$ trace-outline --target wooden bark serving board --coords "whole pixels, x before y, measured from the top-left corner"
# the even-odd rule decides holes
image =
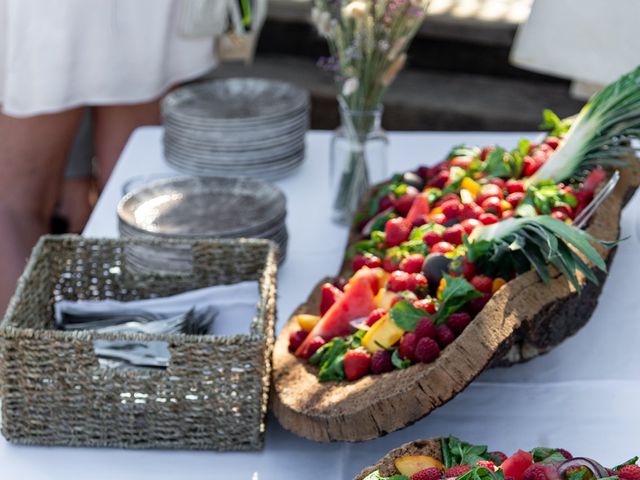
[[[516,277],[499,290],[456,340],[444,349],[436,361],[429,364],[416,364],[404,370],[397,370],[381,375],[368,375],[355,382],[318,382],[316,368],[298,359],[288,351],[288,334],[297,329],[295,315],[302,313],[318,314],[321,281],[314,289],[305,303],[300,306],[278,336],[274,350],[272,403],[274,412],[283,427],[303,437],[319,441],[361,441],[378,437],[411,424],[451,399],[492,363],[511,364],[547,351],[583,326],[588,320],[597,303],[606,275],[599,272],[600,285],[588,284],[582,275],[578,278],[585,287],[580,295],[558,271],[551,270],[551,280],[546,286],[533,270]],[[625,170],[616,188],[592,218],[587,231],[597,239],[614,240],[619,237],[619,221],[622,208],[640,183],[640,166],[635,162]],[[597,245],[598,250],[609,263],[616,252]]]

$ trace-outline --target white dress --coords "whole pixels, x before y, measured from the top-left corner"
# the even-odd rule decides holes
[[[188,38],[179,35],[177,29],[179,0],[0,0],[0,101],[3,113],[19,117],[56,112],[82,105],[106,105],[142,103],[159,97],[172,85],[197,77],[214,67],[216,62],[212,38]]]

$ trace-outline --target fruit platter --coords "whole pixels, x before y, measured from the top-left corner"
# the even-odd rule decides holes
[[[376,464],[364,470],[357,476],[356,480],[504,480],[596,480],[600,479],[615,480],[638,480],[640,476],[640,466],[637,465],[638,457],[632,458],[609,468],[590,458],[573,456],[570,452],[562,448],[537,447],[529,451],[519,450],[508,456],[501,451],[490,451],[486,445],[473,445],[451,436],[445,438],[417,441],[406,444],[390,452]]]
[[[547,351],[586,324],[596,304],[619,238],[620,212],[640,182],[640,171],[631,142],[637,125],[621,107],[631,98],[640,103],[639,69],[619,79],[594,97],[575,118],[561,119],[548,110],[544,116],[545,136],[538,142],[523,138],[514,149],[491,146],[456,145],[445,159],[434,165],[416,167],[372,188],[355,218],[342,268],[337,277],[322,279],[279,334],[274,351],[274,413],[284,427],[304,437],[321,441],[372,439],[411,424],[455,396],[489,365],[518,363]]]

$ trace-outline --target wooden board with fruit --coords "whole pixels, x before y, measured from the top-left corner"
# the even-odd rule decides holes
[[[354,480],[543,480],[637,480],[640,476],[640,466],[636,465],[639,457],[635,457],[610,468],[605,467],[593,459],[582,457],[574,457],[567,449],[560,448],[538,447],[529,451],[519,450],[508,456],[501,451],[490,451],[486,445],[473,445],[453,437],[435,439],[421,440],[408,443],[390,452],[373,466],[367,467]]]
[[[631,122],[627,110],[619,111],[620,99],[632,99],[640,106],[640,69],[622,78],[594,97],[572,123],[545,112],[549,134],[538,145],[524,139],[511,151],[495,146],[486,148],[458,146],[438,165],[401,174],[372,190],[354,224],[340,278],[320,282],[278,336],[274,351],[273,410],[284,427],[304,437],[321,441],[371,439],[413,423],[456,395],[493,362],[512,363],[546,351],[586,323],[596,304],[618,238],[621,209],[640,183],[640,168],[634,158],[630,140],[640,130],[640,107]],[[586,230],[577,226],[614,168],[622,170],[621,180],[589,220]]]

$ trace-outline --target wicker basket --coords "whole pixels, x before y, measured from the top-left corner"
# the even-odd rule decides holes
[[[262,447],[270,377],[276,303],[276,247],[270,241],[261,240],[199,241],[191,243],[193,255],[193,271],[190,275],[138,274],[127,268],[126,245],[154,242],[86,239],[76,236],[48,237],[41,239],[35,248],[0,328],[0,373],[2,401],[2,433],[11,442],[23,444],[229,450],[254,450]],[[67,332],[53,329],[53,303],[61,299],[106,299],[129,300],[171,295],[187,290],[220,284],[229,284],[247,280],[258,280],[260,287],[260,301],[249,333],[230,337],[183,335],[107,334],[87,331]],[[124,370],[100,368],[91,341],[95,339],[117,340],[166,341],[171,355],[167,370]]]

